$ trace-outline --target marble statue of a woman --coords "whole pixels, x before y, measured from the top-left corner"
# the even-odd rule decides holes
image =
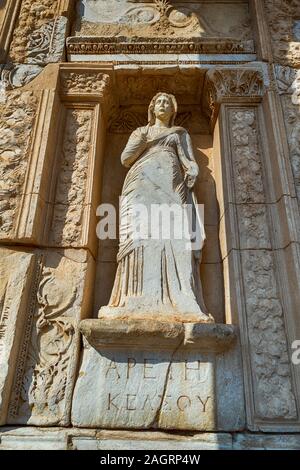
[[[192,245],[183,237],[174,236],[174,231],[170,230],[168,237],[158,237],[158,226],[166,221],[162,216],[154,222],[155,211],[162,207],[179,207],[183,212],[190,202],[195,211],[196,206],[193,187],[198,174],[198,166],[194,158],[190,136],[184,128],[173,125],[178,107],[174,95],[159,92],[150,102],[147,126],[136,129],[131,135],[121,157],[122,164],[129,168],[123,187],[120,202],[120,242],[117,260],[118,264],[114,285],[109,305],[100,309],[99,317],[113,315],[126,317],[134,315],[139,317],[149,315],[161,318],[173,317],[181,320],[207,322],[214,321],[207,312],[203,300],[199,269],[201,250],[205,237],[203,226],[197,249],[192,249]],[[136,212],[136,207],[144,207],[146,211]],[[140,236],[136,236],[137,224],[139,229]]]

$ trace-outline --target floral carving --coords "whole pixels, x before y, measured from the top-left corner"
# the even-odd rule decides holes
[[[300,64],[300,46],[298,29],[299,27],[300,10],[298,0],[266,0],[264,1],[270,32],[270,36],[275,62],[285,65],[289,65],[298,67]]]
[[[10,409],[10,421],[20,423],[26,422],[38,425],[53,425],[58,424],[67,425],[69,420],[70,394],[72,390],[73,377],[76,364],[76,353],[78,346],[78,335],[74,315],[70,314],[78,296],[78,287],[74,281],[74,264],[57,253],[52,257],[49,268],[47,260],[41,260],[40,267],[37,271],[37,278],[35,283],[32,287],[33,301],[31,306],[32,314],[31,322],[28,317],[28,331],[23,340],[23,351],[19,358],[18,367]]]
[[[92,93],[96,93],[103,96],[110,84],[110,79],[109,75],[97,72],[89,72],[85,73],[75,72],[61,72],[61,90],[63,94],[69,94]]]
[[[254,110],[231,110],[229,117],[232,128],[232,151],[234,178],[235,196],[236,202],[251,203],[261,203],[265,202],[261,160],[260,159],[260,151],[256,123],[256,115]]]
[[[7,94],[6,102],[0,105],[1,118],[0,127],[1,131],[0,144],[0,194],[1,198],[0,207],[0,237],[6,238],[11,236],[16,222],[19,204],[25,177],[37,108],[38,102],[37,96],[32,92],[28,92],[14,91]]]
[[[222,68],[215,68],[208,71],[206,77],[204,103],[204,108],[206,113],[210,118],[212,123],[215,121],[219,103],[238,98],[242,98],[261,99],[265,91],[264,80],[261,72],[260,71],[247,68],[230,69]]]
[[[244,97],[261,97],[264,93],[264,82],[262,74],[259,71],[248,68],[249,69],[223,69],[213,69],[208,72],[207,75],[208,80],[212,83],[215,94],[215,100],[218,100],[222,98],[228,98],[241,96]]]
[[[240,203],[237,208],[240,242],[243,248],[241,255],[249,340],[254,382],[256,415],[263,419],[273,419],[280,418],[291,419],[297,417],[295,398],[293,394],[290,369],[282,307],[275,275],[275,268],[268,225],[268,220],[262,171],[261,151],[257,128],[256,111],[252,109],[230,109],[229,116],[232,131],[232,162],[236,202]]]
[[[24,377],[21,395],[21,399],[28,404],[33,415],[41,415],[49,413],[50,415],[59,416],[61,403],[65,396],[68,374],[68,367],[71,356],[73,337],[76,331],[70,320],[61,317],[66,309],[71,305],[75,298],[75,289],[70,291],[70,286],[66,279],[53,275],[53,270],[45,268],[42,274],[42,278],[37,295],[38,309],[35,319],[35,324],[27,369]]]
[[[126,133],[133,132],[136,128],[144,125],[147,121],[147,112],[139,112],[126,107],[127,108],[117,108],[110,118],[109,127],[109,132],[114,133]],[[188,127],[189,121],[192,117],[192,112],[182,112],[177,114],[175,122],[175,125]]]
[[[243,270],[250,349],[252,361],[252,371],[256,396],[255,407],[256,416],[265,419],[274,419],[281,418],[294,420],[297,416],[295,398],[292,387],[291,376],[282,307],[278,293],[274,271],[273,252],[264,250],[246,251],[242,251],[242,266]]]
[[[53,213],[51,239],[56,244],[78,245],[81,241],[84,224],[85,204],[87,195],[86,190],[88,174],[88,166],[91,149],[91,138],[93,110],[88,110],[68,109],[67,114],[61,156],[57,173],[58,177],[56,188],[55,204]]]

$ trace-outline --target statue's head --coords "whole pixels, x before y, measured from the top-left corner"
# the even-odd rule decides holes
[[[152,99],[149,106],[148,111],[148,121],[150,125],[154,125],[156,117],[164,118],[164,120],[168,120],[169,127],[173,127],[177,112],[177,103],[176,99],[174,95],[162,92],[158,92]]]

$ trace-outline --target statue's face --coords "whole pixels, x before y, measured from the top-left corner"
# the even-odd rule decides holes
[[[161,95],[156,99],[155,103],[154,112],[155,116],[165,121],[169,122],[171,117],[173,113],[173,109],[172,102],[169,96],[167,95]]]

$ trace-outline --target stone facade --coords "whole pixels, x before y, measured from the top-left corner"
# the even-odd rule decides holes
[[[7,0],[0,5],[0,252],[0,449],[133,449],[221,449],[300,448],[300,365],[293,359],[294,342],[300,339],[300,106],[300,10],[298,1],[275,0],[177,1]],[[146,125],[148,104],[159,91],[174,95],[179,106],[174,126],[188,130],[199,174],[193,189],[198,201],[204,204],[205,243],[198,263],[205,305],[215,322],[203,323],[176,317],[125,315],[121,318],[97,317],[100,308],[108,305],[117,269],[118,239],[98,240],[99,203],[112,204],[116,209],[126,173],[119,160],[131,132]]]

